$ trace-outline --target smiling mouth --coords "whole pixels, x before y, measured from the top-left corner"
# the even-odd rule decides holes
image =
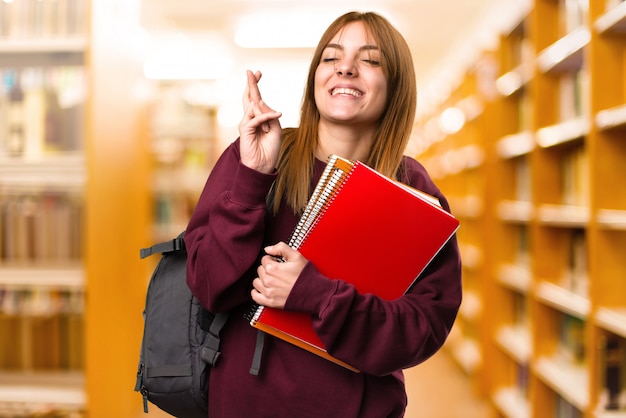
[[[336,88],[331,91],[331,96],[343,95],[347,95],[355,97],[360,97],[364,94],[363,93],[357,90],[349,88]]]

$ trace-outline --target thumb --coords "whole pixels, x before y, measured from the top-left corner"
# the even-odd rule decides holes
[[[283,260],[287,259],[289,252],[291,249],[287,244],[283,242],[278,243],[273,245],[267,246],[264,249],[267,254],[276,258],[283,259]]]

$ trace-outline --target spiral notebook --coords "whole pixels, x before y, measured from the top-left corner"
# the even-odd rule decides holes
[[[291,237],[289,245],[298,250],[318,268],[326,277],[351,282],[361,294],[371,293],[388,300],[396,299],[404,294],[459,227],[459,221],[441,207],[435,198],[384,176],[359,161],[354,163],[332,155]],[[250,325],[355,371],[354,367],[330,355],[315,331],[309,314],[282,310],[256,305],[250,316]]]

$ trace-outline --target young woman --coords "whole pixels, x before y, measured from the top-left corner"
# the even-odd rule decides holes
[[[188,283],[194,294],[211,311],[232,311],[222,335],[222,355],[209,380],[209,417],[343,417],[402,417],[407,403],[402,370],[425,361],[443,345],[455,319],[461,300],[461,268],[456,238],[449,241],[406,295],[392,301],[358,293],[352,285],[338,278],[325,277],[287,242],[330,154],[361,161],[382,173],[438,197],[446,211],[450,206],[420,163],[403,155],[413,123],[416,104],[416,81],[410,51],[403,37],[382,17],[373,13],[350,12],[338,18],[324,33],[312,59],[298,128],[281,129],[280,114],[263,102],[258,87],[261,73],[247,72],[247,86],[243,99],[244,115],[239,127],[240,137],[223,153],[208,179],[185,235],[188,252]],[[253,302],[277,308],[311,313],[315,330],[331,354],[361,370],[359,374],[274,337],[266,336],[259,374],[250,374],[258,333],[244,317]],[[394,259],[394,242],[387,243],[389,263],[412,261]]]

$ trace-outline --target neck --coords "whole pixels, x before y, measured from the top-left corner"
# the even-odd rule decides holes
[[[326,161],[329,155],[334,154],[353,161],[358,160],[364,161],[368,158],[374,135],[374,129],[365,130],[350,126],[344,125],[331,125],[320,123],[319,130],[319,137],[316,152],[316,157],[322,161]]]

